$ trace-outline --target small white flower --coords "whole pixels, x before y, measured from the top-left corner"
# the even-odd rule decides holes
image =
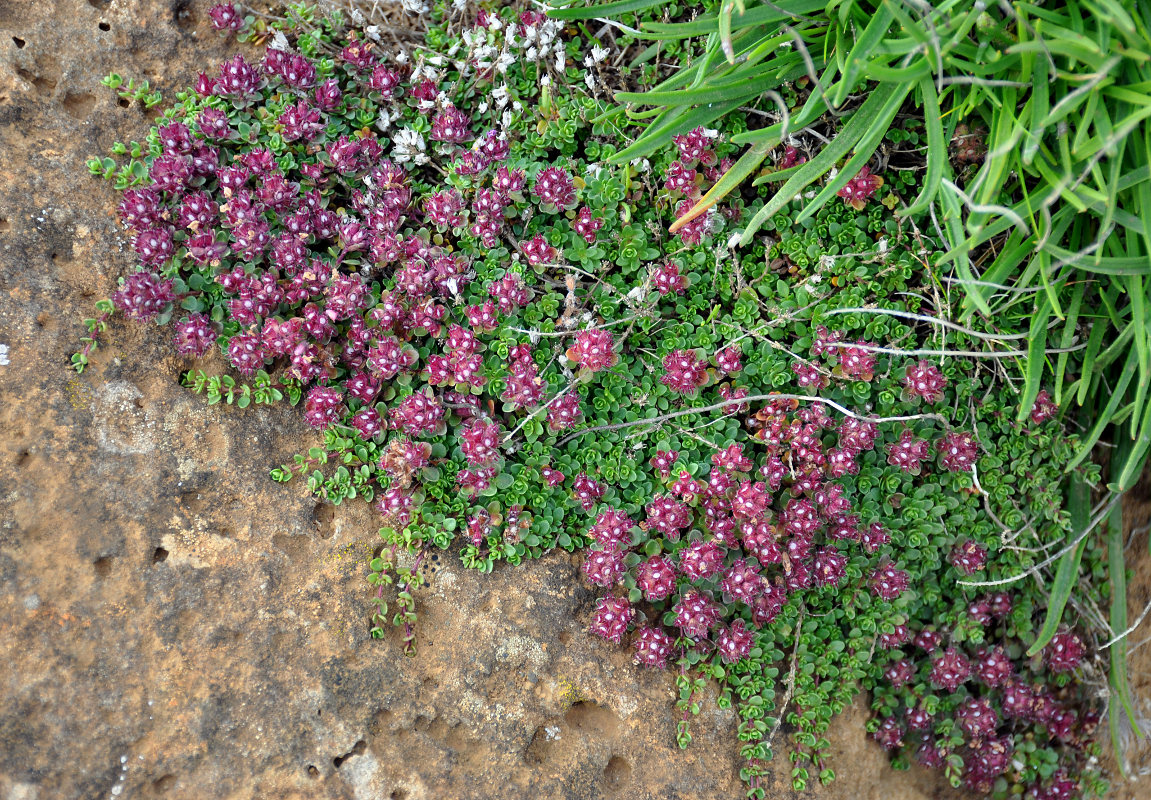
[[[468,0],[453,0],[453,9],[456,11],[463,11],[467,8],[468,4]]]
[[[538,50],[534,45],[527,50],[526,55],[527,61],[537,61],[539,54]]]
[[[824,269],[832,269],[835,264],[835,260],[830,254],[825,254],[820,257],[820,266]]]
[[[585,73],[585,77],[584,81],[590,91],[595,92],[595,85],[596,81],[595,76],[590,72]]]
[[[563,73],[566,67],[566,54],[561,50],[556,55],[555,62],[556,70],[561,73]]]
[[[599,63],[605,60],[609,54],[609,50],[597,44],[592,47],[590,55],[594,63]]]
[[[393,158],[396,163],[405,163],[409,161],[418,165],[427,163],[426,144],[421,134],[413,128],[409,126],[397,132],[393,138]]]
[[[428,5],[422,0],[401,0],[402,6],[409,13],[418,15],[426,13],[429,9]]]
[[[485,101],[480,103],[477,109],[478,113],[482,115],[487,111],[489,107],[488,103]]]
[[[508,102],[510,98],[508,87],[506,85],[502,85],[492,90],[491,96],[497,107],[502,109]]]
[[[878,252],[881,254],[885,254],[888,249],[888,241],[886,237],[882,237],[878,242]]]
[[[544,75],[540,80],[541,86],[547,87],[551,85],[551,79],[549,75]]]
[[[506,73],[508,68],[515,63],[515,57],[510,53],[502,53],[496,63],[497,70],[502,74]]]
[[[442,56],[437,55],[428,58],[427,61],[434,66],[438,67],[443,65],[444,61]]]
[[[395,58],[396,62],[400,64],[407,63],[410,59],[406,52],[401,50],[396,53]]]

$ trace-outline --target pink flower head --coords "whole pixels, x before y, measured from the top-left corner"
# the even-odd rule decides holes
[[[858,210],[862,210],[868,202],[884,184],[883,177],[872,175],[868,166],[864,166],[855,177],[848,181],[846,185],[837,192],[838,196],[844,199],[845,203]]]
[[[972,434],[964,432],[952,432],[944,435],[938,440],[936,446],[942,466],[950,472],[971,472],[978,458],[978,446]]]
[[[878,354],[866,348],[872,344],[859,339],[854,345],[837,347],[838,351],[839,370],[844,376],[870,382],[873,378]]]
[[[534,194],[539,201],[541,210],[551,213],[574,208],[577,203],[575,186],[571,175],[565,169],[558,167],[550,167],[541,171],[537,177],[534,189]]]
[[[913,664],[906,659],[900,659],[891,663],[884,672],[884,677],[894,688],[898,689],[910,682],[915,674],[915,668]]]
[[[696,170],[687,167],[681,162],[676,160],[666,170],[664,187],[670,192],[693,195],[699,190],[695,182],[697,175]]]
[[[754,635],[748,631],[743,619],[736,619],[731,625],[721,630],[716,641],[716,650],[723,662],[727,664],[733,664],[745,658],[749,655],[754,643]]]
[[[200,357],[207,353],[216,341],[216,333],[207,315],[200,313],[194,313],[175,325],[175,340],[177,352],[181,355]]]
[[[897,717],[887,717],[882,720],[872,736],[880,746],[887,750],[895,750],[903,745],[904,730]]]
[[[939,369],[923,359],[906,368],[904,382],[905,396],[909,398],[920,398],[929,403],[936,403],[942,398],[943,392],[948,382]]]
[[[690,509],[670,495],[657,495],[646,507],[647,521],[648,525],[665,536],[672,541],[678,541],[683,530],[690,526],[692,517]]]
[[[966,540],[954,548],[948,558],[949,562],[965,575],[969,576],[983,569],[986,563],[987,553],[986,549],[973,540]]]
[[[340,421],[346,411],[343,402],[343,393],[334,387],[324,386],[318,386],[311,389],[308,393],[305,400],[305,417],[308,423],[316,428],[325,428]]]
[[[529,299],[529,290],[520,274],[508,272],[489,287],[489,294],[496,302],[501,313],[510,315],[517,309],[526,305]]]
[[[919,474],[922,462],[929,457],[929,446],[927,441],[923,439],[917,439],[911,431],[905,428],[901,433],[898,441],[887,446],[886,450],[889,464],[897,467],[904,472],[915,475]]]
[[[1036,424],[1041,424],[1055,417],[1058,413],[1059,408],[1053,401],[1050,394],[1045,390],[1041,390],[1037,396],[1030,414],[1032,422]]]
[[[610,546],[605,548],[588,550],[587,555],[581,569],[587,579],[596,586],[609,587],[617,584],[626,571],[623,553],[618,547]]]
[[[606,488],[603,484],[591,479],[586,473],[580,472],[573,481],[573,491],[576,499],[585,511],[591,511],[606,492]]]
[[[635,575],[636,585],[642,592],[645,599],[651,602],[662,601],[672,594],[676,587],[676,574],[675,569],[670,559],[665,556],[653,556],[637,565]]]
[[[890,601],[899,597],[909,587],[909,576],[907,572],[897,569],[889,563],[874,570],[871,576],[870,582],[873,593],[881,599]]]
[[[536,235],[530,240],[522,244],[522,250],[529,264],[535,266],[556,261],[559,254],[555,247],[551,246],[542,233]]]
[[[965,655],[960,651],[952,647],[947,649],[941,657],[934,662],[930,675],[930,679],[933,684],[952,692],[969,679],[972,673],[971,664]]]
[[[728,374],[733,374],[742,371],[742,352],[737,346],[728,346],[716,352],[715,357],[716,364],[719,369]]]
[[[678,233],[683,243],[689,245],[699,245],[712,231],[712,225],[715,214],[714,210],[709,210],[679,227]],[[677,206],[675,211],[677,219],[681,219],[689,213],[696,203],[692,199],[688,198],[681,201]]]
[[[694,588],[686,591],[673,609],[676,615],[675,626],[680,629],[684,636],[697,640],[706,638],[711,629],[720,624],[721,614],[719,607],[704,593]]]
[[[542,479],[549,488],[553,488],[563,483],[565,479],[565,475],[562,472],[543,465],[540,469],[540,474]]]
[[[732,472],[750,472],[754,466],[753,462],[744,453],[743,443],[735,442],[730,444],[723,450],[713,454],[711,460],[714,467]]]
[[[665,372],[660,381],[676,392],[685,395],[692,395],[707,382],[706,364],[700,361],[694,351],[676,350],[663,358],[663,367]]]
[[[757,597],[766,590],[766,582],[757,569],[745,559],[737,559],[726,569],[720,585],[723,592],[732,598],[749,606],[753,605]]]
[[[1075,633],[1068,631],[1061,631],[1054,636],[1044,650],[1049,669],[1053,672],[1060,673],[1073,671],[1081,664],[1085,649],[1082,641]]]
[[[603,329],[581,331],[576,335],[575,344],[567,353],[568,358],[592,373],[597,373],[613,367],[617,361],[612,334],[608,331]]]
[[[422,392],[416,392],[403,399],[399,405],[390,412],[392,418],[400,430],[412,436],[430,434],[434,433],[444,416],[444,409],[437,399]]]
[[[135,320],[143,322],[151,320],[159,314],[171,303],[175,301],[175,291],[172,281],[150,272],[137,272],[126,277],[122,285],[112,296],[113,304]]]
[[[576,218],[572,223],[573,230],[579,235],[589,244],[593,244],[597,238],[598,232],[604,224],[605,220],[601,218],[594,217],[590,208],[584,205],[579,211]]]
[[[629,624],[635,616],[635,612],[626,598],[603,597],[598,600],[588,631],[618,645],[626,633]]]
[[[669,451],[657,450],[656,454],[648,461],[652,467],[665,479],[669,478],[671,469],[679,455],[678,451]]]
[[[820,587],[828,587],[839,586],[843,581],[846,575],[847,559],[837,548],[831,546],[820,548],[815,557],[814,566],[814,576],[815,584]]]
[[[458,144],[471,140],[473,137],[470,130],[471,120],[467,115],[449,103],[444,109],[437,113],[433,119],[430,137],[436,141]]]
[[[509,170],[504,166],[500,166],[497,170],[492,182],[494,192],[506,201],[513,195],[517,195],[523,190],[526,180],[525,173],[521,170]]]
[[[238,31],[243,27],[244,19],[237,3],[222,3],[209,9],[208,13],[211,20],[212,27],[216,30],[223,30]]]
[[[567,430],[580,422],[583,418],[583,413],[580,404],[578,394],[570,393],[554,400],[548,405],[547,418],[548,428],[553,431]]]
[[[679,267],[674,263],[669,262],[656,268],[652,273],[652,283],[662,296],[670,293],[683,294],[687,287],[686,278],[680,275]]]
[[[679,552],[679,568],[691,581],[700,581],[708,579],[717,574],[722,567],[724,559],[724,552],[715,541],[697,541],[692,542]]]
[[[623,548],[630,545],[631,531],[635,524],[627,514],[617,509],[610,508],[599,513],[595,522],[588,531],[592,539],[602,546],[613,545]]]
[[[673,643],[671,638],[663,629],[644,626],[639,629],[634,645],[636,651],[634,662],[650,668],[665,668]]]
[[[715,135],[715,131],[708,131],[702,127],[697,127],[688,133],[675,136],[673,140],[679,151],[680,159],[686,164],[690,165],[698,162],[708,166],[716,163],[716,154],[711,148],[712,140]]]
[[[489,466],[499,458],[500,428],[498,422],[491,422],[473,418],[462,426],[460,436],[462,450],[470,466]]]

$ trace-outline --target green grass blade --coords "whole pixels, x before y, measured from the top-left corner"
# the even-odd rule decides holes
[[[1028,354],[1026,364],[1025,385],[1016,420],[1022,423],[1029,415],[1040,390],[1046,362],[1047,332],[1047,324],[1052,312],[1051,304],[1045,295],[1031,319],[1028,341]]]
[[[687,214],[677,220],[669,229],[673,234],[683,226],[713,207],[732,191],[738,188],[749,175],[757,169],[764,160],[771,148],[764,143],[750,146],[736,162],[696,204]]]
[[[1065,350],[1070,347],[1074,338],[1087,286],[1086,282],[1079,281],[1074,283],[1071,300],[1066,317],[1059,347]],[[1070,352],[1063,352],[1058,354],[1055,372],[1054,399],[1057,404],[1062,405],[1064,375],[1070,354]]]
[[[898,87],[870,121],[866,132],[856,145],[854,155],[841,169],[834,179],[830,181],[806,206],[795,220],[795,224],[799,224],[812,216],[843,188],[849,181],[857,175],[870,159],[876,150],[882,138],[888,131],[892,122],[913,84],[903,84]]]
[[[1110,424],[1129,385],[1134,376],[1136,369],[1136,355],[1133,348],[1127,351],[1128,355],[1117,382],[1112,389],[1107,404],[1098,416],[1094,425],[1086,436],[1082,438],[1079,450],[1066,467],[1066,471],[1071,471],[1086,459],[1106,428]]]
[[[846,56],[843,77],[838,90],[832,100],[834,107],[840,107],[860,79],[865,61],[872,53],[887,32],[894,18],[889,2],[885,2],[881,8],[874,14],[848,55]]]
[[[1124,553],[1122,503],[1116,503],[1108,519],[1108,547],[1109,581],[1112,596],[1109,623],[1116,636],[1127,629],[1126,564]],[[1114,701],[1109,712],[1109,726],[1117,763],[1122,771],[1123,755],[1120,748],[1119,725],[1119,714],[1116,705],[1120,706],[1134,730],[1139,731],[1131,699],[1127,668],[1127,641],[1125,636],[1110,647],[1109,681]]]
[[[1026,656],[1033,657],[1048,644],[1058,629],[1066,604],[1077,581],[1079,565],[1088,540],[1085,536],[1076,547],[1066,553],[1060,560],[1054,582],[1051,589],[1044,623],[1036,640],[1027,651]],[[1071,520],[1071,536],[1080,535],[1089,523],[1090,513],[1090,495],[1088,487],[1081,474],[1077,472],[1072,474],[1068,500],[1068,508]]]
[[[911,216],[925,211],[934,199],[940,187],[947,158],[947,148],[944,138],[939,100],[934,81],[929,78],[924,78],[919,81],[919,87],[922,97],[924,119],[927,137],[927,167],[922,190],[912,205],[901,211],[899,216]]]
[[[742,14],[733,16],[731,25],[733,30],[756,26],[772,26],[776,23],[786,20],[794,22],[799,21],[801,17],[821,11],[827,5],[826,0],[788,0],[786,9],[775,3],[764,4],[748,10]],[[673,23],[651,22],[644,23],[642,29],[654,38],[667,39],[678,39],[704,35],[716,31],[718,26],[718,14],[712,13],[688,22]]]
[[[870,120],[885,105],[897,88],[890,84],[880,84],[840,130],[839,134],[810,161],[781,187],[769,201],[751,220],[741,239],[741,244],[746,246],[764,221],[775,214],[813,182],[827,173],[834,164],[856,145],[866,132]]]
[[[625,163],[635,158],[646,156],[671,142],[673,136],[684,133],[702,125],[706,125],[740,106],[741,101],[731,101],[714,105],[707,105],[672,116],[658,125],[653,125],[638,139],[631,145],[608,159],[608,164],[618,164]]]
[[[610,18],[621,14],[638,11],[662,4],[665,0],[616,0],[616,1],[584,7],[549,8],[546,13],[549,18],[565,20],[579,20],[601,18]]]

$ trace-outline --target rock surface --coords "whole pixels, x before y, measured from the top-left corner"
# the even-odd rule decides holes
[[[144,134],[151,118],[136,107],[123,109],[99,79],[112,70],[172,92],[227,55],[231,46],[207,28],[207,3],[183,0],[0,0],[0,273],[0,343],[9,348],[0,376],[0,799],[141,798],[574,798],[741,798],[732,716],[710,704],[694,727],[695,743],[684,753],[675,748],[671,676],[636,671],[625,653],[584,636],[594,596],[580,584],[575,561],[561,553],[526,567],[477,576],[444,554],[419,601],[419,657],[403,658],[398,637],[370,640],[367,566],[378,539],[368,508],[319,506],[300,483],[275,485],[266,472],[316,439],[292,408],[214,408],[177,384],[186,363],[174,357],[165,331],[116,321],[85,375],[72,374],[67,365],[94,301],[109,295],[132,262],[109,185],[88,176],[84,159]],[[863,733],[863,710],[842,717],[832,735],[837,782],[818,797],[899,800],[941,796],[934,782],[921,773],[895,774]],[[790,797],[787,762],[776,759],[770,798]]]

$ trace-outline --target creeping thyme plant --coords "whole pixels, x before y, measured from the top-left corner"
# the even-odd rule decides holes
[[[1071,617],[1038,656],[1026,658],[1046,607],[1034,580],[1010,580],[1040,567],[1075,522],[1064,506],[1064,466],[1076,447],[1044,392],[1024,424],[1016,423],[1018,396],[995,361],[978,359],[984,332],[944,322],[954,299],[936,264],[940,242],[889,210],[917,193],[915,171],[863,171],[813,217],[793,225],[790,206],[773,215],[750,247],[736,248],[742,224],[766,202],[752,187],[671,234],[667,230],[732,163],[731,135],[759,123],[754,111],[729,113],[721,130],[687,129],[667,149],[627,165],[603,166],[629,139],[618,118],[601,121],[626,37],[600,39],[521,4],[435,5],[423,45],[403,50],[339,16],[293,6],[282,19],[256,18],[230,3],[211,10],[215,27],[236,32],[248,47],[180,93],[143,142],[115,147],[128,164],[93,159],[92,169],[124,189],[120,212],[141,262],[88,325],[98,335],[115,312],[167,326],[188,367],[184,382],[213,402],[298,404],[324,441],[271,472],[276,481],[302,480],[333,504],[360,497],[378,511],[384,548],[370,564],[376,637],[394,625],[411,653],[422,565],[435,549],[456,552],[465,567],[484,571],[562,550],[582,552],[582,578],[601,592],[587,624],[592,634],[632,651],[638,668],[671,670],[680,694],[668,732],[686,747],[709,679],[718,681],[718,704],[734,709],[748,797],[760,797],[775,747],[786,747],[795,788],[835,777],[826,755],[828,723],[864,689],[873,697],[872,733],[899,766],[917,761],[980,793],[1055,798],[1102,793],[1092,735],[1100,715],[1090,629]],[[773,169],[787,169],[805,156],[790,145],[775,152]],[[891,142],[915,141],[923,132],[910,123],[892,130]],[[1080,491],[1097,480],[1097,468],[1084,467],[1074,478]],[[1084,570],[1098,568],[1098,552],[1083,554]],[[96,337],[73,360],[83,370]]]

